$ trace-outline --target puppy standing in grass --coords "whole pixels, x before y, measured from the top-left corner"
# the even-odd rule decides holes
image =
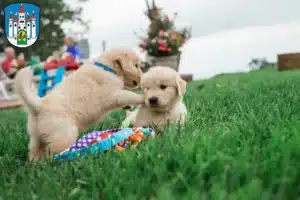
[[[45,158],[45,153],[49,152],[51,157],[54,153],[59,153],[72,145],[77,139],[79,132],[83,130],[92,123],[103,120],[106,115],[115,109],[122,108],[128,105],[144,103],[144,96],[122,89],[125,88],[135,88],[139,85],[142,72],[139,67],[140,59],[134,51],[121,49],[106,52],[101,56],[95,64],[85,65],[65,78],[59,85],[43,98],[39,98],[34,90],[31,89],[32,79],[32,72],[30,68],[25,68],[18,73],[15,80],[16,89],[25,105],[28,113],[28,132],[30,136],[29,151],[29,160],[40,160]]]
[[[157,128],[158,131],[161,131],[168,122],[173,123],[179,123],[183,124],[185,120],[187,112],[186,106],[183,102],[182,98],[185,93],[186,89],[186,83],[180,76],[176,71],[168,67],[162,67],[158,66],[152,68],[142,76],[141,81],[141,88],[145,97],[145,104],[138,107],[137,110],[127,113],[127,118],[134,127],[143,127],[153,125]]]

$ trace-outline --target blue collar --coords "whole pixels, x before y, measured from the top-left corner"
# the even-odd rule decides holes
[[[114,74],[116,74],[113,70],[113,69],[107,66],[102,63],[98,62],[93,63],[98,67],[99,67],[105,70],[106,71],[110,72]]]

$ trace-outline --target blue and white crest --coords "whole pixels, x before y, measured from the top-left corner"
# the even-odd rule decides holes
[[[35,43],[39,35],[40,25],[40,8],[36,5],[28,3],[14,3],[9,5],[4,8],[5,24],[5,34],[9,42],[14,46],[23,48],[28,47]]]

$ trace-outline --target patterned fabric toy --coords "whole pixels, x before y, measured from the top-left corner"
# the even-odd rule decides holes
[[[149,128],[119,128],[115,129],[111,129],[103,131],[95,131],[88,134],[79,139],[78,141],[69,148],[59,154],[54,155],[54,160],[73,160],[79,157],[84,157],[88,155],[88,154],[92,155],[96,155],[97,153],[105,151],[111,149],[115,151],[123,151],[129,147],[133,147],[140,143],[144,137],[144,135],[151,136],[156,136],[153,130]]]

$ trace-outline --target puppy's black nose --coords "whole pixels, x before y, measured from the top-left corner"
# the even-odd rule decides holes
[[[138,81],[133,81],[133,83],[136,87],[138,85],[137,82]]]
[[[150,97],[148,100],[151,105],[157,105],[158,99],[157,97],[153,96],[154,97]]]

